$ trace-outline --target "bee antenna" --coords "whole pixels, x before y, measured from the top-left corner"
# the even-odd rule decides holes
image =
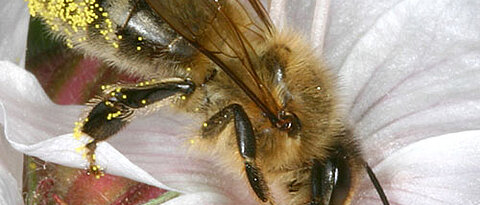
[[[387,198],[382,187],[381,186],[374,173],[367,163],[365,166],[369,177],[375,188],[380,197],[383,204],[384,205],[389,205],[388,199]]]

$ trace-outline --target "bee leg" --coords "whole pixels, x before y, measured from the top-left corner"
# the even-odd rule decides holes
[[[312,199],[309,205],[329,204],[335,184],[336,183],[335,179],[337,175],[337,169],[335,164],[329,159],[323,164],[318,160],[313,160],[313,165],[311,171],[311,183]]]
[[[76,128],[75,135],[83,133],[88,135],[94,139],[86,145],[87,151],[87,159],[89,162],[89,173],[93,174],[98,178],[103,174],[97,165],[95,165],[95,151],[97,143],[107,139],[118,132],[127,125],[134,115],[136,110],[143,108],[156,103],[163,103],[168,99],[177,95],[187,95],[191,93],[195,90],[195,86],[192,81],[177,79],[171,81],[142,83],[135,85],[128,85],[130,84],[108,86],[104,91],[104,95],[100,97],[100,102],[94,105],[89,112],[88,116],[79,125],[81,126]]]
[[[214,115],[204,123],[203,129],[202,127],[203,136],[212,136],[222,130],[231,119],[233,119],[235,127],[237,144],[241,156],[244,160],[245,171],[250,185],[257,196],[261,201],[266,202],[268,201],[268,189],[262,173],[255,163],[256,147],[256,140],[250,120],[242,107],[237,104],[233,104],[226,107]]]
[[[86,134],[93,138],[93,141],[89,142],[86,146],[87,150],[87,159],[89,163],[89,167],[87,173],[88,175],[92,175],[98,178],[103,175],[102,170],[95,163],[95,150],[97,146],[97,142],[103,141],[116,133],[128,123],[124,119],[131,116],[132,112],[124,107],[111,101],[107,99],[97,104],[90,110],[89,114],[80,130],[81,132]],[[111,117],[114,113],[115,117]]]

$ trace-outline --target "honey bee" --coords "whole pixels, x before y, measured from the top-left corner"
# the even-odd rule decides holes
[[[119,84],[102,86],[103,94],[92,100],[86,115],[75,127],[75,136],[86,134],[94,139],[86,145],[90,172],[97,177],[103,173],[95,163],[96,144],[114,135],[136,117],[164,105],[172,105],[181,111],[204,114],[206,120],[199,126],[198,136],[191,139],[192,147],[218,156],[244,177],[260,204],[350,204],[361,177],[368,174],[383,203],[388,205],[388,200],[373,172],[362,157],[362,153],[347,125],[338,94],[336,79],[309,45],[297,34],[289,30],[277,31],[259,0],[81,0],[47,1],[30,0],[29,5],[31,14],[40,16],[51,29],[53,34],[63,39],[69,47],[104,60],[121,70],[148,80],[137,84]],[[272,193],[273,188],[281,193]]]

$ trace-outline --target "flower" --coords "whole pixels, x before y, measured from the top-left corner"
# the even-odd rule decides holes
[[[279,1],[270,2],[272,17],[280,27],[286,24],[295,26],[306,34],[323,54],[329,66],[338,73],[350,122],[363,150],[366,159],[374,170],[392,204],[480,204],[480,173],[478,149],[480,145],[480,47],[480,25],[479,2],[446,0],[362,1],[308,1],[290,5],[288,1]],[[245,182],[227,172],[207,157],[189,153],[184,145],[186,124],[198,124],[187,115],[163,110],[158,114],[137,119],[117,136],[99,144],[97,151],[99,164],[107,168],[107,172],[166,189],[185,193],[166,204],[254,204]],[[73,138],[71,133],[72,123],[77,120],[81,110],[81,106],[61,106],[53,104],[43,92],[34,77],[11,63],[1,62],[0,68],[0,113],[0,122],[4,127],[4,136],[0,141],[2,148],[0,162],[0,202],[19,203],[18,194],[4,191],[14,185],[19,171],[17,164],[3,156],[15,152],[7,150],[6,140],[15,149],[42,159],[68,166],[83,168],[87,163],[75,149],[83,144]],[[364,178],[354,204],[379,204],[379,199],[368,178]],[[16,42],[1,40],[3,52],[5,43]],[[23,43],[13,48],[25,48]],[[23,33],[6,26],[10,31]],[[6,60],[17,62],[17,57]],[[15,2],[10,5],[24,4]],[[25,8],[20,6],[17,11]]]

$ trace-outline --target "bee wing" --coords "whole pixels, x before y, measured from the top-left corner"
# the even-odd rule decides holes
[[[249,97],[267,114],[270,119],[276,119],[276,114],[280,109],[280,107],[273,97],[268,88],[263,85],[258,76],[255,69],[259,64],[258,50],[252,44],[263,41],[274,32],[272,23],[262,4],[257,0],[147,0],[150,6],[175,30],[206,56],[220,67],[238,86],[242,88]]]

